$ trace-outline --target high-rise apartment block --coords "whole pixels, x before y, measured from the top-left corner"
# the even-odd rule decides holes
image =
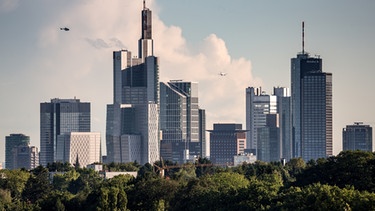
[[[90,164],[97,163],[101,162],[101,134],[97,132],[71,132],[69,133],[65,133],[58,136],[57,140],[56,161],[59,162],[67,162],[73,165],[77,165],[77,164],[81,167],[85,167]]]
[[[198,100],[198,83],[192,82],[184,82],[179,80],[175,80],[167,83],[160,83],[160,129],[162,133],[162,137],[160,145],[161,148],[160,155],[163,160],[169,160],[178,163],[184,163],[198,157],[202,157],[202,150],[205,145],[204,133],[205,129],[205,123],[204,110],[199,109]]]
[[[51,100],[51,102],[40,103],[40,164],[45,166],[49,163],[52,163],[56,161],[55,158],[56,154],[57,140],[58,136],[66,133],[75,132],[90,132],[91,122],[90,118],[91,114],[90,109],[90,103],[86,102],[82,102],[78,99],[60,99],[56,98]]]
[[[14,155],[13,150],[19,146],[29,146],[30,142],[30,137],[23,134],[11,134],[8,136],[6,136],[5,145],[5,168],[10,169],[14,169],[18,167],[16,166],[14,166]]]
[[[244,154],[246,146],[246,130],[242,130],[242,124],[213,124],[213,130],[208,130],[210,133],[210,158],[213,164],[226,166],[227,165],[231,166],[234,165],[234,157],[240,154]]]
[[[301,157],[306,161],[313,159],[326,157],[332,155],[332,74],[330,73],[323,72],[322,67],[322,60],[319,56],[313,57],[306,53],[303,48],[301,53],[297,54],[297,57],[291,59],[291,83],[292,115],[293,133],[294,157]]]
[[[106,144],[107,148],[107,162],[131,162],[136,161],[142,164],[151,163],[159,159],[159,142],[160,138],[159,129],[159,83],[158,58],[153,55],[152,24],[152,12],[144,5],[141,15],[142,19],[141,29],[142,29],[141,37],[138,43],[138,57],[134,57],[130,51],[124,50],[113,52],[113,77],[114,89],[113,104],[107,105]]]
[[[343,146],[343,150],[357,150],[368,151],[373,152],[373,148],[372,127],[368,125],[362,125],[364,124],[360,122],[356,122],[352,125],[348,125],[344,128],[342,132]]]

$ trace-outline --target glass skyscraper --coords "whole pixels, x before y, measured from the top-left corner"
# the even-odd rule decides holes
[[[57,144],[57,137],[65,133],[74,132],[90,132],[91,122],[91,118],[90,103],[86,102],[82,102],[78,99],[60,99],[56,98],[51,100],[51,102],[40,103],[40,155],[39,159],[41,165],[45,166],[49,163],[55,162],[55,156]]]
[[[203,139],[204,134],[202,134],[202,127],[205,127],[205,123],[199,121],[205,121],[203,110],[199,110],[198,99],[198,83],[192,82],[185,82],[177,80],[175,81],[171,81],[167,83],[160,83],[160,129],[162,133],[161,148],[161,156],[164,160],[168,160],[179,163],[183,163],[195,157],[202,157],[202,147],[205,146],[205,139]]]
[[[277,97],[273,95],[269,95],[262,91],[261,88],[248,87],[246,90],[246,126],[247,134],[246,138],[247,138],[246,146],[253,154],[257,155],[257,151],[258,147],[257,142],[258,137],[257,130],[259,128],[266,127],[266,118],[267,114],[277,114]]]
[[[142,164],[149,163],[159,160],[159,81],[158,58],[153,55],[152,24],[152,11],[145,7],[145,2],[141,15],[142,21],[141,28],[142,34],[138,44],[138,58],[132,56],[131,52],[127,50],[115,51],[113,54],[114,93],[113,104],[107,105],[106,144],[107,148],[107,162],[129,162],[136,161]]]
[[[327,73],[322,71],[322,59],[319,57],[312,57],[307,53],[303,51],[302,53],[298,54],[296,58],[291,58],[291,80],[292,114],[294,157],[302,157],[305,161],[325,157],[332,155],[332,73]]]

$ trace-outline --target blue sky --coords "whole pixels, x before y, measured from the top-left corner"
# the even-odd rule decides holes
[[[333,73],[334,135],[334,153],[341,151],[341,132],[345,125],[358,121],[375,126],[374,95],[371,90],[375,90],[373,56],[375,48],[375,1],[369,0],[351,1],[347,0],[285,1],[221,0],[168,0],[149,0],[146,5],[153,11],[153,33],[155,53],[160,59],[160,69],[161,81],[180,79],[199,82],[200,106],[207,111],[207,129],[211,129],[213,123],[235,122],[245,124],[245,88],[249,86],[261,86],[270,94],[273,86],[281,86],[290,87],[290,59],[301,51],[301,22],[305,20],[305,49],[313,55],[320,55],[323,60],[323,71]],[[0,136],[2,141],[0,145],[0,161],[4,161],[4,148],[5,136],[14,133],[23,133],[30,136],[32,145],[39,146],[39,103],[48,101],[52,98],[71,98],[76,97],[82,101],[91,102],[92,112],[92,131],[102,132],[103,145],[105,140],[105,106],[112,102],[112,50],[128,49],[137,54],[137,42],[140,36],[140,11],[142,7],[142,1],[126,0],[92,0],[80,1],[36,0],[30,1],[0,0]],[[59,27],[71,27],[69,32],[60,31]],[[219,72],[227,72],[226,78],[218,76]]]

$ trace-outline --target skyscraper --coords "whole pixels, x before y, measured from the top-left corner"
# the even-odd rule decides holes
[[[138,58],[132,57],[131,51],[125,50],[117,51],[113,52],[114,95],[113,104],[107,105],[106,145],[107,147],[107,158],[108,162],[125,162],[136,161],[142,164],[151,163],[159,159],[159,86],[158,63],[158,58],[153,55],[152,24],[152,11],[145,7],[145,1],[141,16],[142,20],[141,28],[142,34],[138,44]]]
[[[8,136],[6,136],[5,143],[5,167],[8,169],[13,169],[17,167],[15,166],[14,165],[14,161],[13,150],[19,146],[28,146],[30,143],[30,137],[23,134],[11,134]]]
[[[327,73],[322,71],[322,59],[319,57],[311,57],[308,53],[304,51],[304,38],[303,39],[303,44],[302,53],[297,54],[297,57],[291,59],[291,77],[292,111],[293,136],[294,152],[294,157],[301,157],[306,161],[332,155],[332,73]],[[303,25],[303,37],[304,37],[304,23]]]
[[[356,122],[352,125],[347,125],[345,129],[344,127],[342,134],[343,144],[343,150],[359,150],[368,151],[372,152],[373,150],[372,127],[368,125],[362,125],[364,124],[360,122]]]
[[[192,82],[184,82],[179,80],[175,80],[167,83],[160,83],[160,129],[162,133],[161,148],[161,157],[165,160],[173,161],[179,163],[183,163],[195,157],[202,157],[202,150],[203,140],[205,144],[205,139],[202,140],[203,136],[201,129],[205,127],[203,121],[205,120],[203,116],[202,110],[199,109],[198,100],[198,83]]]
[[[279,115],[279,119],[280,137],[281,141],[280,146],[280,154],[281,158],[283,158],[287,161],[289,161],[293,156],[293,150],[292,127],[292,118],[291,111],[292,113],[291,104],[290,90],[289,88],[281,87],[274,87],[274,95],[277,96],[277,112]]]
[[[45,166],[49,163],[55,162],[55,156],[57,144],[57,137],[65,133],[74,132],[90,132],[91,122],[90,117],[91,119],[90,103],[86,102],[82,102],[78,99],[60,99],[56,98],[51,100],[51,102],[40,103],[40,155],[39,159],[41,165]]]
[[[246,116],[247,144],[246,142],[247,149],[250,149],[250,152],[257,155],[257,129],[266,126],[266,114],[277,114],[277,97],[273,95],[269,95],[262,91],[261,88],[248,87],[246,90]]]

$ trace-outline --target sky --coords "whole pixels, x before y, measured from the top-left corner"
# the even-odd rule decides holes
[[[199,106],[206,110],[207,129],[212,129],[212,123],[241,123],[245,129],[245,89],[250,86],[261,87],[270,95],[274,86],[290,87],[290,59],[302,51],[301,22],[305,21],[305,50],[312,55],[319,55],[323,60],[323,71],[333,73],[333,124],[334,154],[340,153],[342,146],[342,129],[346,126],[358,121],[375,127],[375,93],[373,56],[375,49],[375,1],[371,0],[317,0],[313,1],[273,0],[266,1],[244,0],[229,1],[225,0],[147,0],[145,5],[153,11],[153,27],[154,53],[160,60],[160,81],[179,80],[199,82]],[[54,98],[75,98],[91,103],[91,129],[95,132],[101,132],[103,144],[105,146],[105,132],[106,104],[111,104],[113,97],[112,52],[123,49],[138,53],[137,44],[141,34],[140,21],[143,4],[141,0],[64,0],[35,0],[31,1],[17,0],[0,0],[0,161],[4,161],[5,153],[5,136],[14,133],[22,133],[31,137],[31,145],[39,147],[40,129],[40,102],[49,102]],[[62,31],[59,27],[68,27],[71,31]],[[226,72],[227,76],[220,76],[219,72]]]

